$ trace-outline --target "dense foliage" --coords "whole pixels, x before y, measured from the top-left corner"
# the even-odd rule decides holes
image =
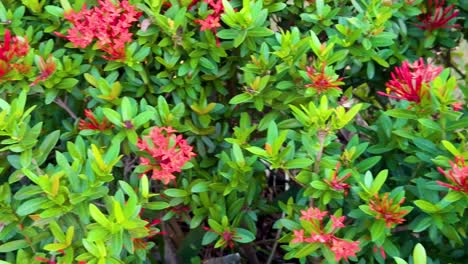
[[[244,263],[334,263],[338,262],[377,263],[464,263],[468,257],[468,212],[468,118],[466,78],[462,44],[467,34],[468,1],[420,0],[316,0],[312,1],[232,0],[1,0],[0,13],[0,263],[195,263],[239,252]]]

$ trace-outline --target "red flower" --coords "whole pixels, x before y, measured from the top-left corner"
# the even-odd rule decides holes
[[[224,7],[221,0],[204,0],[205,4],[206,2],[213,12],[204,19],[199,19],[194,21],[197,23],[201,25],[200,31],[210,30],[216,35],[217,28],[221,27],[220,20],[221,20],[221,16],[224,12]],[[218,46],[220,46],[220,42],[218,38],[219,37],[216,37],[216,41]],[[193,1],[191,5],[189,6],[191,6],[197,3],[199,1]]]
[[[332,227],[334,230],[336,229],[345,227],[344,223],[343,223],[346,217],[344,216],[342,216],[338,218],[333,215],[331,215],[330,218],[332,222]]]
[[[340,163],[338,162],[336,166],[335,171],[332,177],[332,180],[324,179],[325,184],[326,183],[332,188],[337,191],[345,190],[344,191],[345,195],[347,194],[348,190],[350,187],[350,185],[343,182],[351,176],[351,173],[349,173],[343,177],[342,178],[338,178],[338,171],[340,167]]]
[[[320,69],[316,69],[312,67],[306,67],[307,72],[307,76],[308,76],[311,82],[311,84],[306,84],[305,87],[308,88],[312,88],[316,90],[319,94],[326,91],[330,89],[334,89],[341,90],[339,86],[343,84],[343,82],[341,82],[343,78],[338,78],[329,76],[325,71],[326,67],[326,63],[324,62],[323,62]]]
[[[138,140],[137,147],[142,151],[147,153],[152,158],[142,157],[140,159],[141,165],[149,167],[144,173],[152,170],[152,178],[159,180],[166,184],[175,179],[174,172],[180,172],[182,167],[193,157],[197,155],[192,152],[192,147],[183,139],[181,135],[177,136],[173,133],[177,131],[169,127],[154,127],[150,132],[150,134]]]
[[[308,220],[313,227],[312,230],[305,228],[311,231],[305,234],[305,229],[293,230],[293,239],[289,242],[294,243],[320,243],[335,254],[335,260],[338,261],[342,259],[348,260],[348,257],[355,256],[360,249],[358,246],[360,242],[358,241],[349,241],[336,237],[335,234],[338,230],[344,227],[345,216],[338,217],[331,215],[327,227],[331,223],[332,229],[324,228],[323,219],[328,213],[328,211],[321,211],[320,209],[311,207],[307,210],[302,210],[300,220]]]
[[[356,252],[360,251],[359,245],[360,241],[352,241],[352,242],[334,237],[332,241],[332,245],[329,249],[334,252],[335,256],[335,260],[338,262],[339,261],[343,258],[347,261],[349,256],[350,257],[354,257],[356,256]]]
[[[38,82],[46,80],[51,75],[55,72],[56,66],[56,65],[51,54],[48,59],[45,62],[44,59],[41,57],[39,57],[39,61],[38,64],[40,71],[40,75],[29,85],[32,86],[33,86],[37,84]]]
[[[321,220],[329,213],[326,211],[322,211],[318,208],[310,207],[312,208],[310,208],[306,210],[301,210],[302,217],[301,215],[300,219],[303,220],[311,221],[315,219],[322,221]]]
[[[26,72],[30,69],[23,64],[16,62],[20,59],[26,56],[29,51],[29,46],[28,42],[26,38],[21,38],[16,36],[12,37],[9,29],[5,30],[4,40],[0,44],[0,78],[7,74],[16,69],[20,72]]]
[[[136,11],[134,7],[129,4],[127,0],[117,1],[117,6],[110,0],[99,0],[99,6],[91,9],[83,8],[80,12],[76,13],[72,10],[65,13],[64,17],[74,25],[67,31],[68,35],[64,36],[56,31],[56,35],[66,38],[75,45],[75,47],[85,48],[96,39],[96,47],[109,54],[102,57],[109,60],[121,60],[125,59],[125,44],[132,41],[132,35],[129,31],[133,23],[138,20],[142,13]]]
[[[438,76],[442,70],[442,67],[436,67],[430,64],[426,66],[422,58],[410,65],[408,61],[404,61],[401,67],[396,67],[394,72],[391,73],[392,80],[386,83],[387,93],[384,93],[379,91],[378,94],[399,100],[403,99],[411,102],[420,103],[422,99],[427,95],[427,85]]]
[[[408,210],[403,210],[399,207],[405,201],[404,197],[400,202],[396,202],[392,199],[389,199],[389,193],[385,193],[382,198],[376,194],[373,199],[370,200],[369,203],[370,210],[374,211],[376,213],[375,218],[378,219],[382,219],[386,222],[386,227],[390,228],[394,225],[403,223],[406,220],[402,217],[408,213]]]
[[[80,119],[79,124],[79,130],[95,130],[104,131],[108,129],[112,128],[112,126],[105,117],[103,118],[102,122],[99,122],[94,115],[94,113],[89,109],[85,109],[85,115],[90,121],[88,122],[83,119]]]
[[[293,243],[300,243],[304,242],[304,230],[302,229],[300,230],[293,230],[294,235],[294,239],[290,241]]]
[[[435,0],[434,5],[432,0],[427,0],[427,12],[418,17],[418,20],[422,23],[415,26],[424,30],[432,31],[441,28],[451,28],[458,27],[458,24],[452,25],[447,24],[458,15],[459,11],[455,10],[451,15],[450,12],[455,8],[454,4],[444,8],[445,0]]]
[[[462,192],[468,194],[468,167],[465,163],[464,157],[455,157],[455,163],[449,161],[452,169],[447,172],[445,172],[442,168],[438,167],[438,171],[444,175],[447,179],[453,183],[453,185],[438,181],[436,182],[440,185],[456,191]]]

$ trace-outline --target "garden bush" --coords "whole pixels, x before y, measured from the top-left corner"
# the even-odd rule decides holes
[[[465,52],[466,46],[468,1],[420,0],[316,0],[312,1],[232,0],[1,0],[0,11],[0,263],[215,263],[231,257],[242,263],[467,263],[468,130]]]

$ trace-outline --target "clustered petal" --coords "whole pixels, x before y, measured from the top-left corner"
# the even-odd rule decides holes
[[[208,30],[210,30],[214,32],[212,33],[216,33],[216,29],[220,27],[221,26],[220,21],[221,15],[222,15],[224,11],[224,7],[221,0],[204,0],[205,4],[206,2],[213,12],[204,19],[202,20],[195,20],[195,22],[201,25],[201,31]],[[197,2],[199,1],[194,1],[193,0],[192,5]]]
[[[465,165],[465,161],[463,157],[456,157],[455,162],[449,161],[452,169],[447,172],[445,172],[442,168],[438,167],[439,172],[445,176],[449,181],[453,183],[453,185],[438,181],[436,182],[440,185],[456,191],[461,192],[468,194],[468,165]]]
[[[307,88],[312,88],[316,90],[319,94],[328,90],[333,89],[341,90],[339,86],[343,84],[343,78],[337,78],[329,75],[325,72],[326,66],[326,62],[322,62],[320,70],[310,66],[306,67],[306,71],[311,83],[304,86]]]
[[[93,112],[89,109],[85,109],[84,114],[85,112],[85,116],[89,121],[82,119],[79,120],[79,130],[93,130],[104,131],[108,129],[112,128],[112,126],[105,117],[101,120],[103,121],[98,121]]]
[[[426,86],[439,75],[442,70],[442,67],[437,67],[430,64],[426,65],[424,64],[424,60],[421,58],[412,64],[407,61],[403,62],[401,67],[396,67],[394,72],[391,73],[392,80],[386,83],[387,93],[377,92],[381,95],[400,100],[405,100],[419,104],[424,97],[428,95]]]
[[[9,73],[16,70],[21,73],[27,72],[30,69],[27,67],[23,67],[24,65],[19,62],[22,58],[26,56],[29,51],[29,46],[28,42],[26,38],[22,38],[15,36],[11,36],[10,30],[6,29],[5,31],[4,40],[0,44],[0,79]]]
[[[341,191],[343,190],[345,195],[347,195],[350,185],[343,182],[346,180],[351,176],[351,173],[349,173],[343,177],[342,178],[338,178],[338,172],[341,165],[339,162],[337,164],[331,180],[325,179],[324,180],[325,184],[326,183],[332,188],[337,191]]]
[[[102,57],[109,60],[123,60],[125,57],[125,44],[132,41],[132,34],[129,30],[132,26],[134,22],[138,20],[142,13],[137,11],[127,0],[118,1],[115,6],[111,0],[98,0],[99,5],[91,9],[84,8],[77,13],[72,10],[65,12],[65,18],[73,24],[72,28],[68,29],[66,37],[57,32],[56,34],[67,39],[75,45],[75,47],[85,48],[90,45],[93,41],[96,41],[96,47],[108,54]]]
[[[382,219],[386,222],[386,227],[391,228],[395,225],[403,223],[405,220],[403,217],[409,212],[406,210],[402,210],[400,206],[405,202],[405,197],[398,202],[393,199],[389,198],[389,193],[386,193],[381,197],[376,194],[373,199],[369,200],[369,207],[375,214],[375,219]]]
[[[152,170],[152,178],[162,181],[165,185],[175,179],[174,172],[180,172],[182,167],[193,157],[197,155],[192,152],[192,148],[181,135],[175,135],[176,130],[170,127],[154,127],[150,132],[150,134],[138,140],[137,147],[151,157],[140,157],[140,164],[149,168],[144,173]]]
[[[307,221],[312,225],[312,231],[309,227],[308,232],[304,229],[293,230],[293,238],[290,243],[320,243],[329,248],[334,253],[336,262],[342,259],[348,260],[349,257],[355,257],[356,253],[360,251],[359,245],[360,241],[349,241],[336,237],[335,234],[339,229],[345,227],[344,222],[346,218],[345,216],[338,217],[334,215],[329,216],[332,224],[331,230],[325,228],[323,222],[324,217],[328,215],[328,211],[322,211],[318,208],[311,207],[306,210],[301,210],[301,215],[300,220]]]
[[[444,8],[445,0],[435,0],[433,4],[433,0],[427,0],[427,12],[418,17],[421,24],[417,24],[416,26],[424,30],[433,31],[440,28],[451,28],[458,27],[458,24],[452,25],[448,25],[450,21],[458,15],[459,11],[457,10],[451,13],[455,6],[454,4]]]

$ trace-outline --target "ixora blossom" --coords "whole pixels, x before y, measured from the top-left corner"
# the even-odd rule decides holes
[[[318,94],[333,89],[341,90],[339,86],[343,84],[342,79],[344,78],[339,78],[329,75],[326,71],[326,64],[324,61],[319,68],[320,69],[308,66],[307,65],[306,72],[308,77],[311,83],[304,86],[307,88],[311,88],[316,90]]]
[[[6,75],[12,71],[16,70],[21,73],[27,72],[29,69],[17,61],[26,56],[29,51],[29,46],[28,42],[26,38],[22,38],[15,36],[12,37],[10,31],[6,28],[3,41],[0,41],[0,80]]]
[[[206,2],[213,12],[204,19],[202,20],[195,20],[195,22],[201,25],[201,31],[207,30],[211,30],[212,32],[216,34],[216,29],[220,27],[220,18],[224,11],[224,7],[221,0],[204,0],[205,4]],[[192,5],[197,2],[199,1],[194,1],[193,0]]]
[[[111,0],[98,0],[99,6],[89,9],[84,8],[77,13],[72,10],[67,10],[64,15],[66,19],[72,23],[73,27],[67,30],[67,37],[57,32],[56,35],[67,39],[74,44],[75,47],[85,48],[91,44],[96,39],[95,47],[109,54],[102,57],[109,60],[125,60],[125,44],[132,41],[132,34],[129,30],[142,14],[136,10],[127,0],[117,1],[115,5]]]
[[[85,119],[80,119],[79,122],[78,126],[79,130],[93,130],[104,131],[113,127],[108,121],[106,117],[103,118],[102,121],[98,121],[93,112],[89,109],[85,109],[84,114],[85,112],[85,116],[89,121],[83,120]]]
[[[420,16],[418,18],[421,23],[416,25],[418,28],[429,31],[433,31],[440,28],[454,28],[460,26],[456,24],[452,25],[449,25],[449,22],[457,16],[460,11],[456,10],[451,14],[455,6],[454,4],[444,8],[445,0],[435,0],[434,2],[431,0],[427,0],[427,11]]]
[[[324,218],[328,215],[328,211],[322,211],[318,208],[311,207],[306,210],[301,210],[301,215],[300,220],[308,222],[308,226],[312,227],[298,230],[293,230],[293,238],[290,243],[320,243],[331,250],[334,253],[336,262],[342,259],[348,260],[349,257],[355,257],[356,253],[360,251],[359,245],[360,241],[349,241],[336,237],[335,234],[341,228],[345,227],[344,221],[347,217],[343,216],[337,217],[333,215],[330,216],[329,221],[331,221],[331,228],[325,228],[323,222]]]
[[[146,170],[142,173],[146,173],[152,170],[152,178],[162,181],[166,185],[175,179],[174,172],[180,172],[182,167],[193,157],[197,155],[192,152],[192,148],[181,135],[175,135],[176,130],[170,127],[153,127],[151,130],[149,135],[138,140],[137,147],[148,155],[140,158],[140,164],[145,166]]]
[[[324,178],[324,182],[328,184],[331,188],[337,191],[341,191],[344,190],[344,194],[347,195],[350,185],[343,182],[346,180],[351,176],[351,173],[349,173],[343,177],[342,178],[338,178],[338,172],[341,165],[339,161],[337,164],[331,180],[325,179]]]
[[[395,225],[403,223],[405,221],[404,216],[410,212],[407,210],[403,210],[400,206],[405,202],[405,197],[398,202],[391,198],[389,198],[389,193],[385,193],[382,197],[377,194],[372,198],[374,199],[369,200],[369,209],[375,213],[375,218],[384,220],[387,228],[391,228]]]
[[[53,59],[52,55],[50,55],[48,59],[46,61],[41,57],[39,57],[38,66],[39,66],[40,74],[29,86],[33,86],[37,84],[41,81],[45,81],[47,79],[54,73],[56,69],[56,65]]]
[[[447,179],[453,183],[453,185],[438,181],[436,182],[440,185],[446,187],[455,191],[462,192],[468,195],[468,165],[465,165],[465,161],[463,157],[455,157],[455,162],[449,161],[452,169],[447,172],[445,172],[442,168],[438,167],[438,171],[446,177]]]
[[[439,75],[442,70],[442,67],[437,67],[430,64],[425,65],[424,60],[421,58],[412,64],[407,61],[403,62],[401,67],[396,67],[394,72],[391,73],[392,79],[386,83],[387,94],[379,91],[378,94],[397,100],[405,100],[419,104],[424,97],[428,96],[429,83],[435,79]]]

